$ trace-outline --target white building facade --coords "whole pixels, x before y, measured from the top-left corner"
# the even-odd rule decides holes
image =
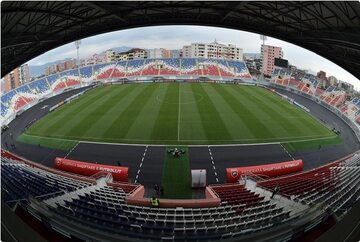
[[[226,45],[218,43],[215,41],[216,42],[208,43],[193,43],[190,45],[186,45],[182,47],[181,52],[181,57],[186,58],[200,58],[221,59],[231,59],[241,61],[243,61],[243,52],[242,48],[240,48],[234,45],[230,44]]]
[[[167,49],[163,48],[157,48],[153,49],[150,49],[148,53],[149,53],[149,57],[150,59],[163,58],[171,58],[172,56],[171,51]]]

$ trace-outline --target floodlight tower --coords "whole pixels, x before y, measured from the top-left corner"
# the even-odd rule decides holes
[[[81,40],[77,40],[74,42],[77,50],[77,64],[79,68],[80,65],[79,52],[79,48],[81,44]]]
[[[261,75],[261,79],[263,82],[264,78],[264,55],[262,50],[261,54],[262,62]],[[263,41],[262,48],[265,44],[266,39],[267,41],[267,36],[263,35],[260,35],[260,39]]]

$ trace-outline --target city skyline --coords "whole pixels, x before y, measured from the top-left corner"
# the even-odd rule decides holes
[[[182,45],[187,45],[194,42],[200,42],[209,43],[215,40],[220,43],[236,45],[243,49],[243,53],[260,53],[262,41],[258,34],[243,31],[214,27],[194,26],[162,26],[137,28],[106,33],[83,39],[80,49],[80,58],[86,58],[96,53],[100,53],[111,48],[125,46],[149,49],[157,48],[176,49],[181,49]],[[326,72],[327,76],[335,76],[340,80],[354,85],[355,90],[360,90],[360,82],[356,77],[334,63],[310,51],[290,43],[270,37],[269,36],[264,44],[282,47],[284,52],[284,59],[289,60],[289,63],[298,67],[298,68],[307,70],[312,74],[316,75],[318,71],[322,70]],[[76,58],[76,49],[73,42],[47,52],[27,62],[30,65],[41,65],[53,61],[69,58]]]

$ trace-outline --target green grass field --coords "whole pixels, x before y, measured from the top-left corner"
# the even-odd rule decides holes
[[[185,147],[176,147],[183,150],[186,152],[179,157],[174,157],[173,155],[166,152],[164,162],[162,181],[164,188],[164,198],[175,199],[188,199],[192,198],[191,181],[191,174],[189,161],[188,154],[188,149]],[[169,147],[166,149],[172,149],[175,147]]]
[[[90,91],[76,100],[59,108],[32,125],[18,140],[29,143],[66,149],[78,141],[87,141],[150,144],[180,145],[201,144],[238,144],[279,142],[287,144],[293,142],[300,143],[320,140],[337,139],[336,135],[306,112],[283,100],[276,95],[260,87],[224,84],[174,83],[151,83],[147,84],[134,84],[116,85],[99,87]]]

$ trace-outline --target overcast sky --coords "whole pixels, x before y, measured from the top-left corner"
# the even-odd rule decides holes
[[[84,58],[90,56],[95,53],[99,53],[110,48],[123,46],[145,48],[149,49],[154,48],[180,49],[184,45],[194,42],[202,42],[209,43],[216,39],[219,43],[228,44],[234,44],[243,49],[243,53],[260,53],[260,46],[262,42],[257,34],[243,31],[212,27],[194,26],[158,26],[154,27],[148,27],[125,30],[107,33],[83,39],[80,49],[80,58]],[[343,81],[349,82],[355,86],[355,89],[360,90],[360,83],[358,79],[340,67],[328,60],[312,52],[292,44],[273,38],[268,37],[266,44],[278,46],[282,47],[284,52],[284,58],[289,60],[291,64],[295,65],[299,68],[309,70],[311,74],[316,74],[320,70],[325,70],[328,76],[332,75]],[[73,42],[52,50],[27,62],[31,65],[41,65],[47,62],[58,60],[71,57],[76,59],[76,50]]]

